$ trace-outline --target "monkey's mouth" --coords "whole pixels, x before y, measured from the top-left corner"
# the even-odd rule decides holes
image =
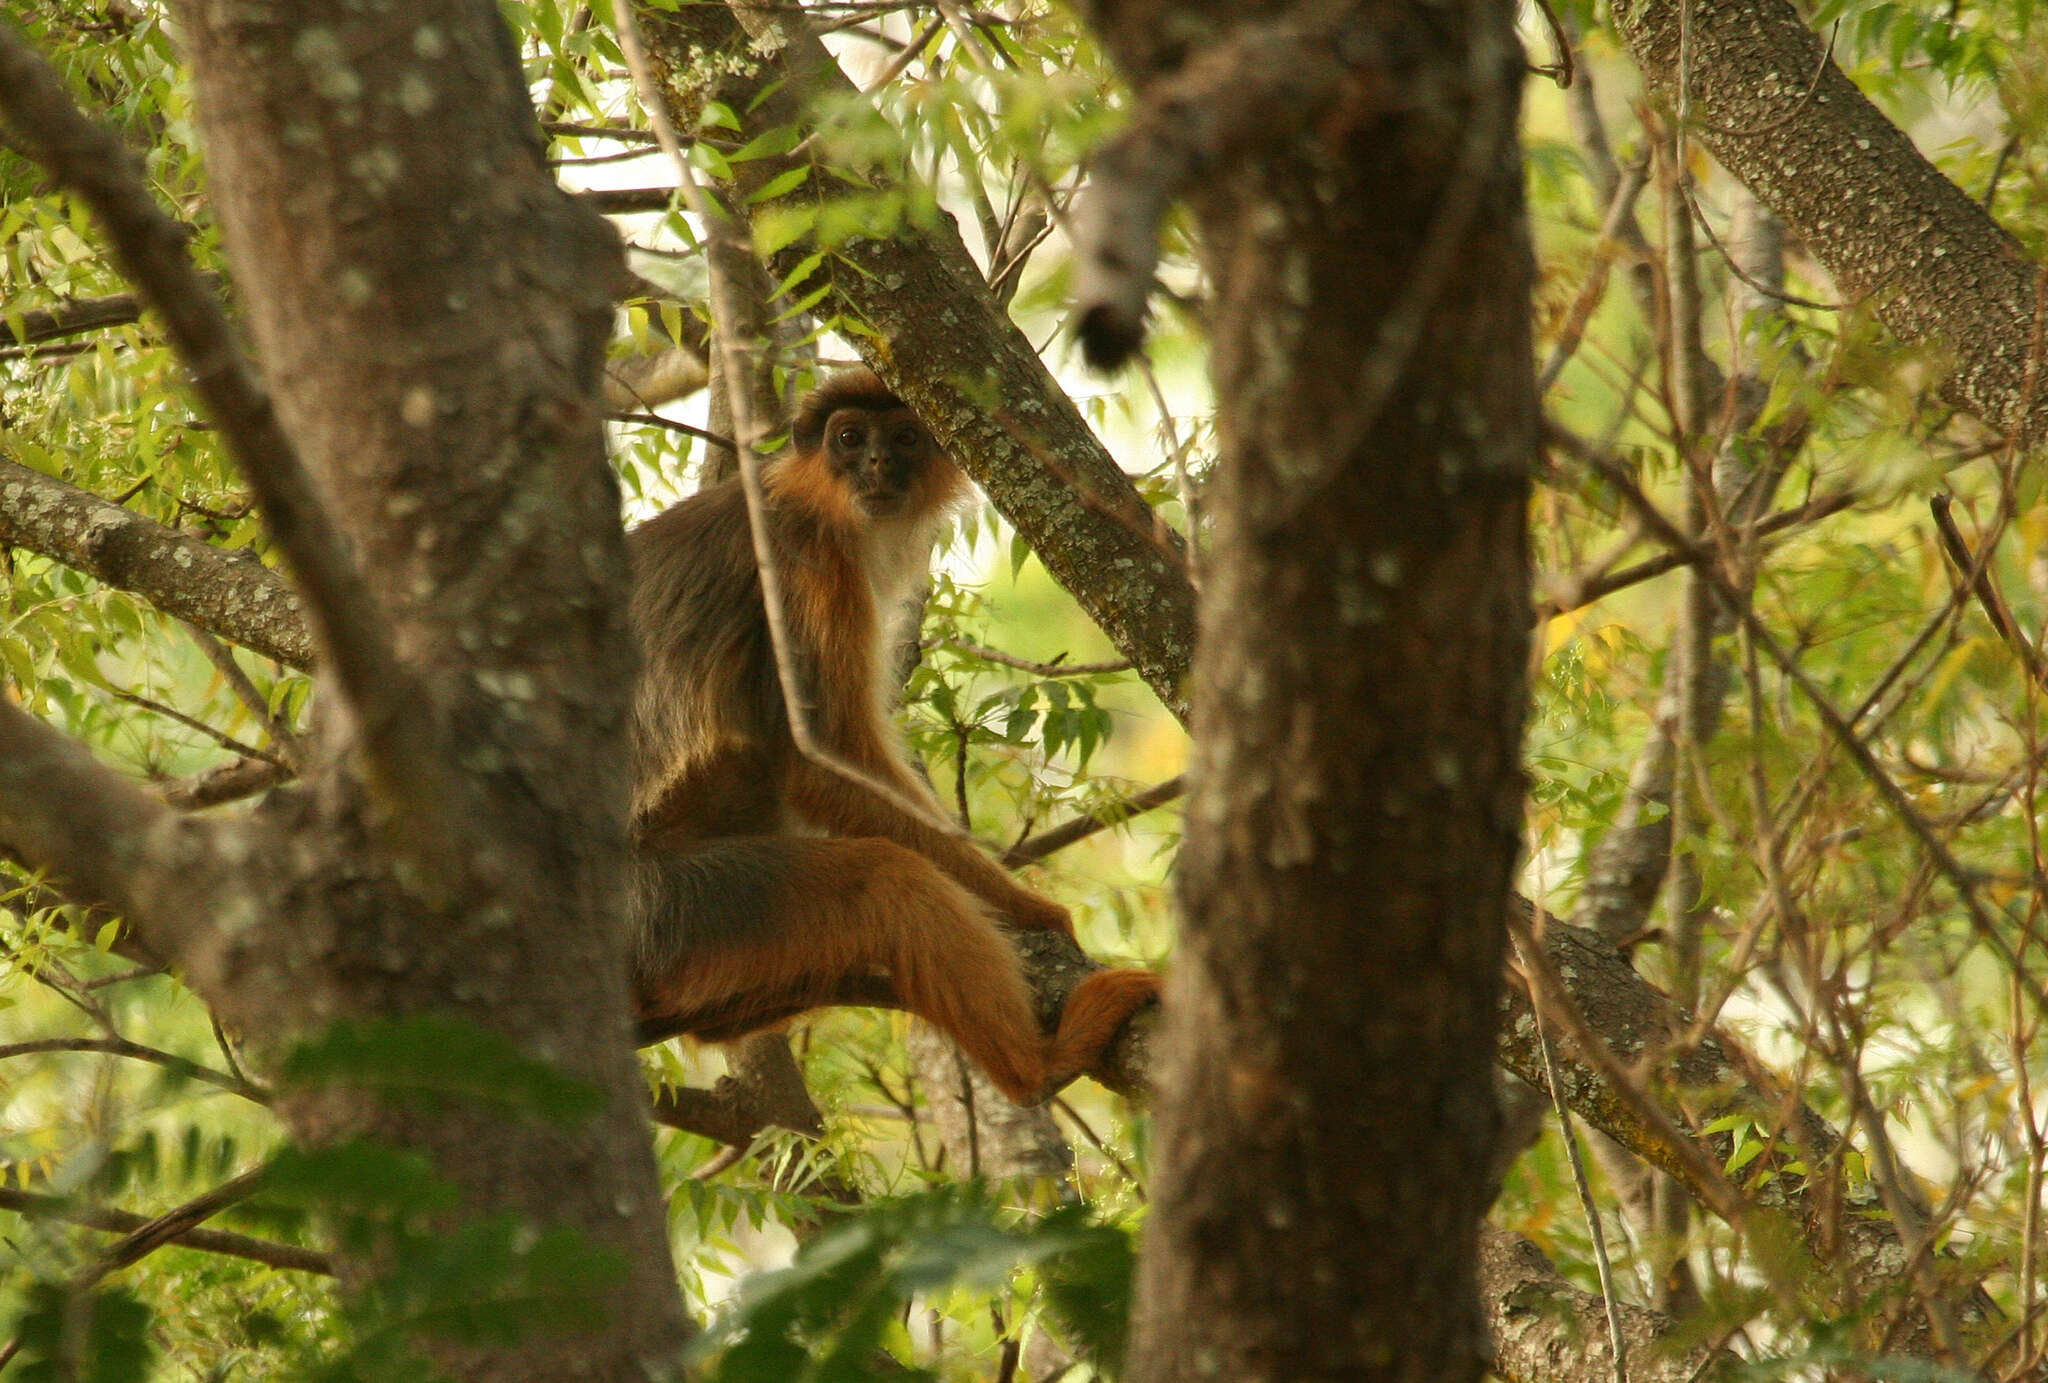
[[[883,518],[896,516],[906,508],[908,497],[903,491],[895,490],[865,491],[860,497],[861,508],[871,517]]]

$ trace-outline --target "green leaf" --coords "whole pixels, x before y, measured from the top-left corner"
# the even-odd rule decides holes
[[[749,204],[758,204],[771,201],[786,195],[804,184],[809,177],[810,167],[806,164],[798,164],[777,175],[748,197]]]
[[[79,1293],[62,1283],[34,1282],[26,1289],[26,1307],[13,1325],[21,1349],[9,1377],[12,1383],[145,1383],[153,1353],[150,1337],[152,1312],[129,1292],[116,1288]]]

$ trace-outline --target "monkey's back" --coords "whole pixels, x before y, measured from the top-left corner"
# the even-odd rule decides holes
[[[762,602],[744,495],[734,480],[702,491],[636,528],[627,537],[634,575],[630,614],[644,662],[634,702],[635,821],[642,835],[679,834],[691,836],[761,834],[781,832],[780,789],[789,736]]]

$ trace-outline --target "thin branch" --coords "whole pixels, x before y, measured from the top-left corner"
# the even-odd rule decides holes
[[[1585,607],[1620,590],[1695,563],[1701,557],[1699,550],[1667,551],[1633,565],[1578,582],[1555,600],[1538,603],[1533,616],[1537,622]],[[1737,539],[1744,544],[1824,519],[1849,508],[1865,496],[1861,490],[1843,489],[1769,516],[1735,531]]]
[[[1951,496],[1943,492],[1930,497],[1930,510],[1945,552],[1959,581],[1967,583],[1999,637],[2007,644],[2036,685],[2048,691],[2048,672],[2038,651],[2019,628],[1990,574],[1988,556],[1973,555],[1951,516]]]
[[[1177,775],[1131,797],[1127,802],[1104,807],[1099,814],[1082,815],[1012,846],[1003,856],[1002,863],[1012,869],[1039,860],[1104,830],[1177,799],[1185,793],[1187,786],[1185,775]]]
[[[1576,73],[1576,63],[1569,37],[1550,0],[1537,0],[1538,8],[1551,35],[1555,57],[1552,65],[1533,68],[1538,74],[1551,77],[1560,89],[1572,87]]]
[[[235,1257],[280,1268],[332,1276],[334,1269],[327,1255],[318,1251],[254,1238],[230,1232],[187,1227],[172,1234],[170,1240],[183,1247]],[[148,1216],[103,1207],[77,1206],[57,1197],[0,1187],[0,1208],[29,1218],[71,1223],[108,1233],[132,1234],[155,1222]]]
[[[1618,171],[1617,183],[1599,229],[1593,262],[1557,334],[1550,353],[1538,374],[1537,389],[1539,396],[1547,393],[1579,348],[1586,329],[1603,298],[1613,262],[1626,242],[1624,227],[1633,228],[1633,206],[1647,184],[1647,162],[1639,158]]]
[[[1841,24],[1838,18],[1831,29],[1829,38],[1799,98],[1784,112],[1766,121],[1744,128],[1721,125],[1696,116],[1689,117],[1692,127],[1707,130],[1719,135],[1740,138],[1754,138],[1774,131],[1787,124],[1801,113],[1817,92],[1829,64]]]
[[[1021,658],[961,637],[951,636],[926,643],[925,648],[948,647],[964,650],[979,659],[1045,677],[1100,675],[1119,673],[1130,669],[1133,665],[1128,658],[1090,663],[1065,663],[1063,654],[1044,662]]]
[[[1549,998],[1532,984],[1531,989],[1535,1034],[1559,1130],[1567,1152],[1573,1183],[1588,1227],[1608,1327],[1615,1383],[1627,1383],[1627,1344],[1618,1313],[1618,1303],[1603,1224],[1587,1178],[1583,1153],[1566,1099],[1544,1020]],[[1533,968],[1528,953],[1534,946],[1525,948],[1519,935],[1512,939],[1525,975]]]
[[[113,1272],[130,1265],[165,1245],[197,1229],[205,1220],[245,1198],[259,1187],[267,1169],[259,1167],[236,1177],[132,1229],[99,1260],[72,1279],[73,1290],[84,1290]]]
[[[274,713],[268,700],[254,684],[224,644],[207,631],[187,622],[186,629],[243,707],[263,726],[273,742],[274,754],[259,756],[268,759],[273,758],[286,768],[296,771],[301,765],[301,747],[297,733]]]
[[[543,122],[541,127],[544,132],[555,137],[578,138],[597,138],[627,143],[649,145],[655,143],[655,136],[650,132],[628,126],[563,122]]]
[[[230,752],[246,758],[270,762],[281,768],[285,766],[273,754],[246,744],[230,735],[166,704],[136,693],[113,689],[113,695],[120,700],[182,725],[204,736]]]
[[[949,18],[943,12],[929,21],[879,75],[864,90],[871,93],[880,89],[899,77],[947,23]],[[816,132],[808,138],[818,138]]]
[[[176,1074],[210,1084],[258,1104],[268,1104],[268,1096],[265,1092],[239,1077],[213,1069],[193,1060],[117,1037],[101,1038],[70,1037],[39,1039],[0,1045],[0,1060],[21,1056],[50,1053],[99,1053],[128,1058],[156,1065]]]
[[[1593,448],[1555,424],[1545,422],[1545,437],[1596,470],[1624,497],[1658,539],[1674,549],[1696,552],[1695,569],[1734,619],[1747,627],[1757,644],[1797,688],[1896,817],[1920,843],[1957,896],[1975,932],[2023,986],[2037,1009],[2048,1014],[2048,990],[2022,969],[2009,941],[2000,933],[1992,912],[1982,899],[1974,879],[1842,715],[1721,574],[1712,554],[1698,549],[1642,492],[1621,462]]]
[[[734,440],[719,433],[663,417],[652,412],[614,411],[607,415],[610,420],[657,427],[698,438],[711,444],[731,450],[736,448]]]
[[[1678,184],[1693,219],[1705,233],[1731,272],[1744,284],[1762,296],[1791,305],[1832,312],[1845,311],[1847,304],[1826,303],[1792,294],[1763,284],[1747,272],[1710,225],[1696,198],[1690,174],[1680,176]]]
[[[584,191],[574,194],[580,202],[601,214],[614,215],[667,212],[672,209],[675,198],[675,188],[654,187],[629,189],[597,189]]]
[[[432,718],[418,714],[420,695],[397,661],[386,625],[343,546],[340,529],[328,519],[302,459],[235,343],[233,331],[216,297],[185,254],[186,230],[157,207],[131,153],[114,132],[82,115],[54,71],[10,28],[0,27],[0,112],[8,120],[13,143],[91,205],[125,270],[165,320],[169,336],[191,369],[194,385],[257,497],[268,527],[304,592],[321,662],[359,714],[365,762],[392,802],[415,804],[399,816],[451,820],[451,795],[436,747],[427,739]]]

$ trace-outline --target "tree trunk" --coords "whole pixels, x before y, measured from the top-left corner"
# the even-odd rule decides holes
[[[1221,457],[1195,679],[1196,781],[1179,881],[1185,920],[1162,1031],[1153,1209],[1142,1264],[1130,1376],[1137,1380],[1478,1379],[1486,1352],[1473,1266],[1497,1117],[1490,1075],[1507,893],[1518,843],[1528,618],[1524,518],[1535,421],[1528,315],[1531,280],[1514,128],[1522,64],[1505,3],[1304,8],[1131,4],[1098,5],[1096,27],[1140,89],[1134,128],[1195,150],[1189,189],[1210,276]]]
[[[241,923],[190,971],[210,1002],[272,1060],[348,1021],[394,1036],[398,1071],[289,1083],[279,1111],[301,1145],[360,1139],[419,1156],[460,1195],[439,1229],[509,1222],[516,1261],[548,1230],[563,1230],[607,1267],[553,1288],[595,1313],[566,1331],[537,1310],[526,1339],[428,1338],[442,1367],[460,1379],[640,1379],[662,1371],[684,1334],[631,1045],[622,920],[626,787],[625,708],[633,672],[616,486],[603,454],[595,387],[622,265],[615,235],[552,185],[510,38],[489,0],[375,9],[329,0],[280,7],[192,0],[180,12],[214,201],[268,385],[328,520],[345,534],[368,601],[389,632],[393,666],[355,668],[323,647],[318,762],[249,826],[257,858]],[[405,1074],[437,1053],[403,1048],[406,1021],[426,1017],[510,1041],[509,1051],[597,1092],[597,1114],[557,1122],[504,1089],[427,1100],[404,1093]],[[380,682],[407,687],[419,758],[397,766],[365,761],[382,709],[346,690]],[[390,1239],[339,1246],[343,1279],[362,1285],[386,1265]],[[437,803],[414,791],[438,778],[448,790]]]

